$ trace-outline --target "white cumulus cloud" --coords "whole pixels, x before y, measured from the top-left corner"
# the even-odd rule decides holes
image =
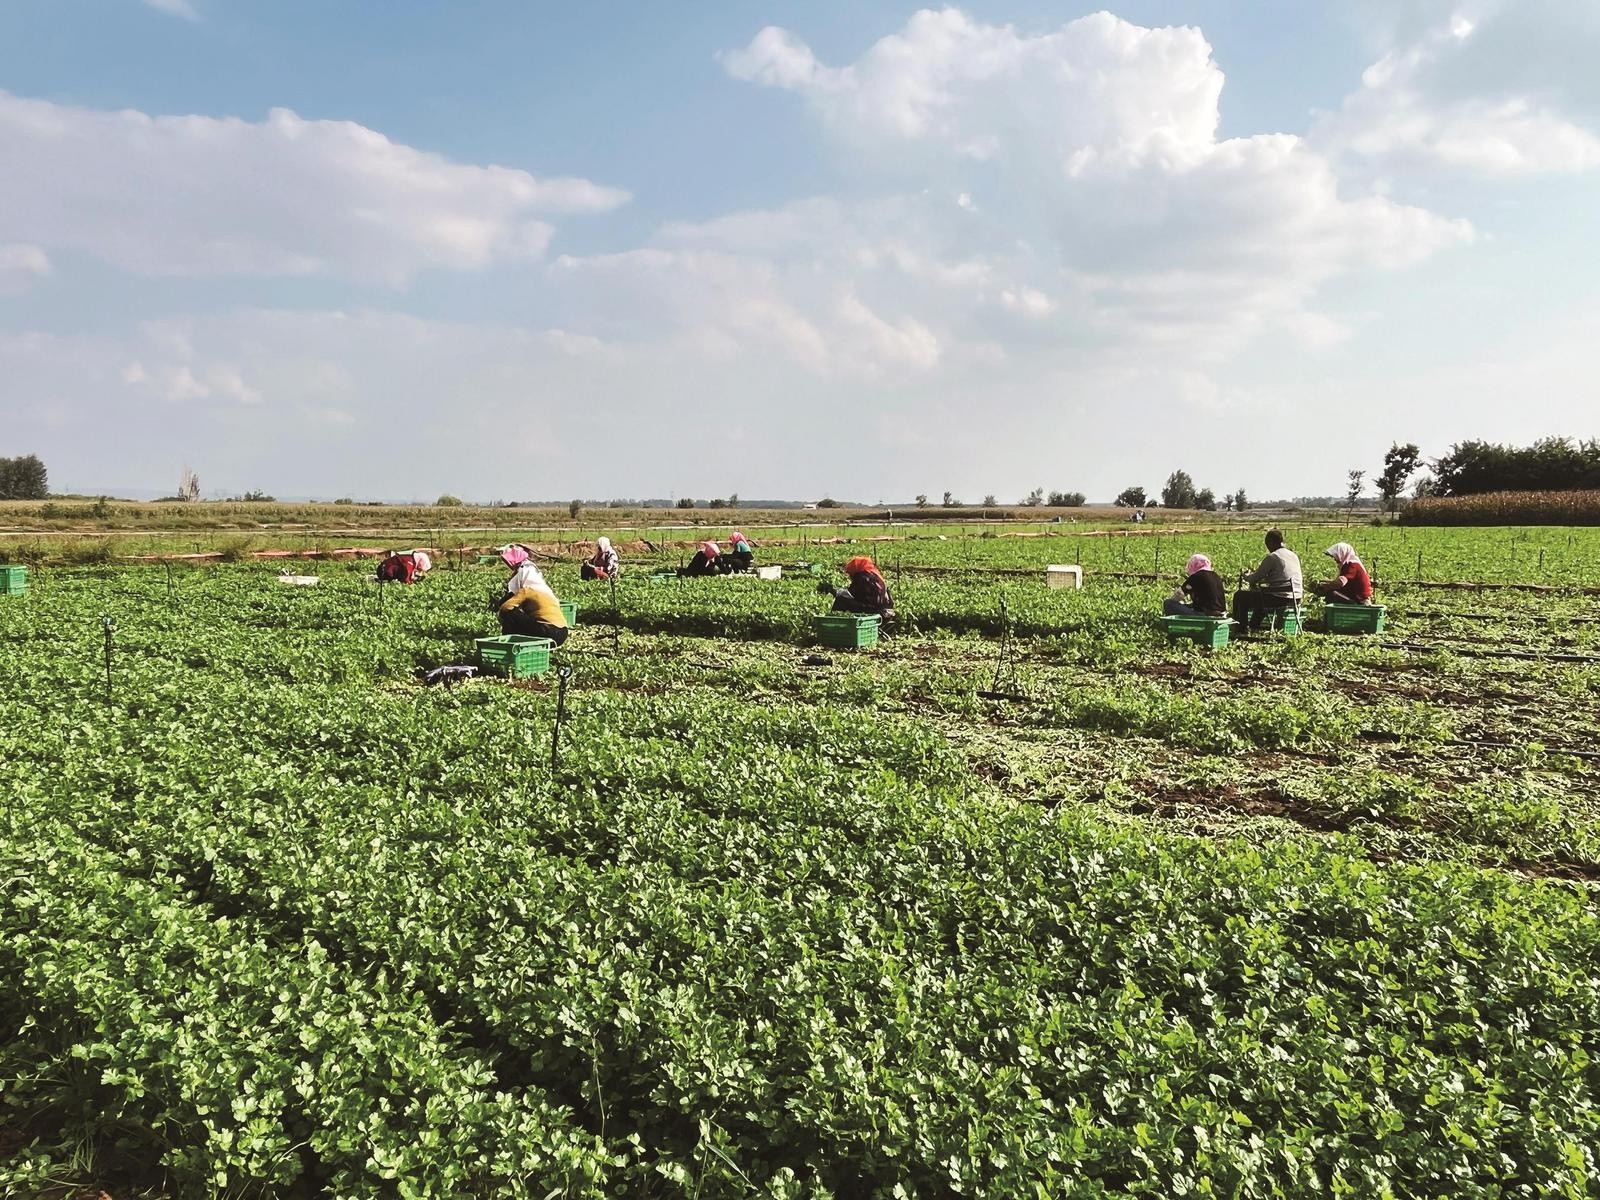
[[[867,238],[857,262],[941,264],[963,257],[968,308],[997,308],[1034,320],[1051,319],[1062,336],[1165,349],[1206,358],[1224,357],[1270,326],[1327,346],[1330,324],[1310,310],[1320,286],[1345,272],[1403,267],[1473,235],[1467,222],[1345,187],[1330,159],[1297,135],[1218,138],[1224,77],[1202,32],[1192,27],[1145,28],[1100,12],[1040,34],[982,22],[956,9],[922,11],[846,65],[823,64],[795,33],[770,27],[721,61],[732,76],[800,94],[840,145],[858,153],[858,180],[903,194],[894,233],[875,217],[882,203],[861,203],[828,221],[819,206],[710,222],[700,228],[732,249],[753,249],[760,228],[769,257],[787,254],[799,219],[832,226],[821,247]],[[907,287],[904,302],[914,307],[947,308],[947,291]],[[929,324],[948,346],[952,335],[930,316]]]
[[[1381,55],[1363,74],[1361,86],[1317,125],[1315,140],[1341,159],[1360,163],[1378,174],[1426,177],[1435,171],[1496,177],[1578,173],[1600,167],[1600,78],[1593,65],[1600,52],[1600,5],[1559,0],[1463,0],[1457,4],[1412,0],[1369,15],[1368,22]]]
[[[520,169],[462,164],[398,143],[351,121],[308,120],[281,108],[259,122],[203,116],[153,116],[130,109],[113,113],[0,94],[0,242],[14,240],[83,253],[132,271],[158,275],[321,275],[398,284],[424,268],[476,269],[501,260],[541,256],[552,234],[551,214],[604,212],[625,202],[627,193],[580,179],[536,177]]]

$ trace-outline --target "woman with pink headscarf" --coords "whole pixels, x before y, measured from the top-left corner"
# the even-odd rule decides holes
[[[719,556],[720,550],[716,542],[707,540],[701,543],[697,552],[686,566],[679,570],[680,576],[693,577],[716,575],[720,572]]]
[[[1372,602],[1373,587],[1368,573],[1350,543],[1338,542],[1326,550],[1325,555],[1333,559],[1339,568],[1339,573],[1335,578],[1315,585],[1316,590],[1328,600],[1337,603],[1368,604]]]
[[[726,562],[723,568],[727,573],[741,573],[753,570],[753,554],[754,544],[747,539],[743,532],[735,530],[731,532],[729,543],[729,552],[723,556]]]
[[[1214,571],[1211,560],[1206,554],[1197,553],[1190,557],[1185,568],[1185,581],[1164,601],[1163,610],[1166,615],[1222,617],[1227,616],[1225,587],[1221,577]]]

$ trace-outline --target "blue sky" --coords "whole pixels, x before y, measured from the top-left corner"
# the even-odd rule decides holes
[[[1345,469],[1377,466],[1390,440],[1416,440],[1431,454],[1462,438],[1599,434],[1594,345],[1600,344],[1600,174],[1600,7],[1550,0],[1127,3],[1104,12],[1082,5],[983,2],[932,11],[891,3],[530,4],[187,0],[7,0],[0,11],[0,453],[39,452],[60,488],[169,490],[188,463],[208,490],[424,498],[449,490],[478,499],[720,494],[904,498],[917,491],[1015,499],[1036,485],[1106,496],[1184,467],[1203,485],[1273,496],[1341,491]]]

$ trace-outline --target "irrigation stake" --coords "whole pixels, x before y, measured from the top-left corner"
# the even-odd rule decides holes
[[[558,768],[559,758],[560,733],[564,719],[567,685],[572,669],[569,665],[563,664],[557,668],[558,682],[558,693],[556,718],[552,730],[551,753],[551,766],[552,774]]]
[[[612,572],[609,581],[613,614],[612,639],[614,656],[619,652],[621,621],[621,616],[617,593],[617,587],[616,572]]]
[[[103,615],[102,620],[104,639],[104,655],[106,679],[106,702],[111,702],[113,691],[113,637],[116,626],[112,617],[108,615]]]

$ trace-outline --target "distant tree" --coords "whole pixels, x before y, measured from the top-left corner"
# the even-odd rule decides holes
[[[928,507],[928,496],[925,494],[917,494],[915,498],[916,506],[920,509]]]
[[[1245,489],[1239,488],[1232,496],[1232,506],[1235,512],[1245,512],[1248,506]]]
[[[1135,508],[1144,507],[1147,503],[1146,491],[1141,487],[1134,486],[1123,489],[1114,500],[1114,506]]]
[[[692,509],[696,506],[696,502],[693,498],[687,497],[677,499],[675,507],[678,509]]]
[[[570,518],[576,520],[583,507],[582,502],[578,499],[574,498],[569,502],[568,509]]]
[[[731,508],[737,508],[739,504],[739,497],[737,492],[729,495],[726,500],[726,507]]]
[[[1061,492],[1051,491],[1048,497],[1048,504],[1053,507],[1082,507],[1086,501],[1085,493],[1078,492]]]
[[[334,504],[341,506],[353,505],[353,499],[350,497],[343,497],[333,501]]]
[[[995,494],[986,494],[983,499],[983,506],[987,508],[997,506],[997,500]]]
[[[840,502],[830,497],[825,497],[817,502],[818,509],[832,509],[842,507]]]
[[[454,495],[446,493],[439,496],[435,502],[435,506],[444,507],[458,507],[463,505],[463,501],[458,497]]]
[[[1207,488],[1197,492],[1194,499],[1194,507],[1204,511],[1217,511],[1218,503],[1214,493],[1211,489]]]
[[[1377,487],[1385,510],[1394,513],[1398,509],[1399,499],[1411,477],[1416,471],[1420,462],[1420,452],[1416,444],[1393,444],[1385,456],[1383,471],[1378,480]]]
[[[727,506],[726,499],[720,498],[713,498],[708,501],[708,507],[711,509],[722,509]]]
[[[47,470],[44,463],[34,454],[12,458],[0,458],[0,499],[22,500],[47,499],[49,494]]]
[[[943,492],[942,506],[947,508],[959,506],[960,502],[956,499],[950,491]]]
[[[1438,482],[1431,474],[1423,474],[1416,481],[1412,489],[1412,498],[1423,499],[1440,495]]]
[[[1359,499],[1364,482],[1365,470],[1349,470],[1348,475],[1348,486],[1345,499],[1348,514],[1352,514]]]
[[[1600,487],[1600,439],[1578,441],[1565,437],[1551,437],[1538,440],[1530,447],[1517,447],[1473,441],[1453,445],[1449,453],[1431,463],[1437,495],[1458,496],[1505,490],[1570,490]]]
[[[198,477],[186,464],[181,471],[178,493],[182,500],[191,502],[198,501],[200,493]]]
[[[1185,470],[1177,470],[1170,475],[1162,490],[1161,499],[1162,505],[1168,508],[1183,508],[1187,509],[1196,507],[1196,490],[1192,479]]]
[[[242,502],[257,502],[272,503],[276,502],[276,498],[273,496],[260,490],[253,490],[245,493],[238,498]]]
[[[1021,502],[1024,506],[1035,507],[1042,505],[1044,503],[1045,493],[1043,488],[1034,488]]]

